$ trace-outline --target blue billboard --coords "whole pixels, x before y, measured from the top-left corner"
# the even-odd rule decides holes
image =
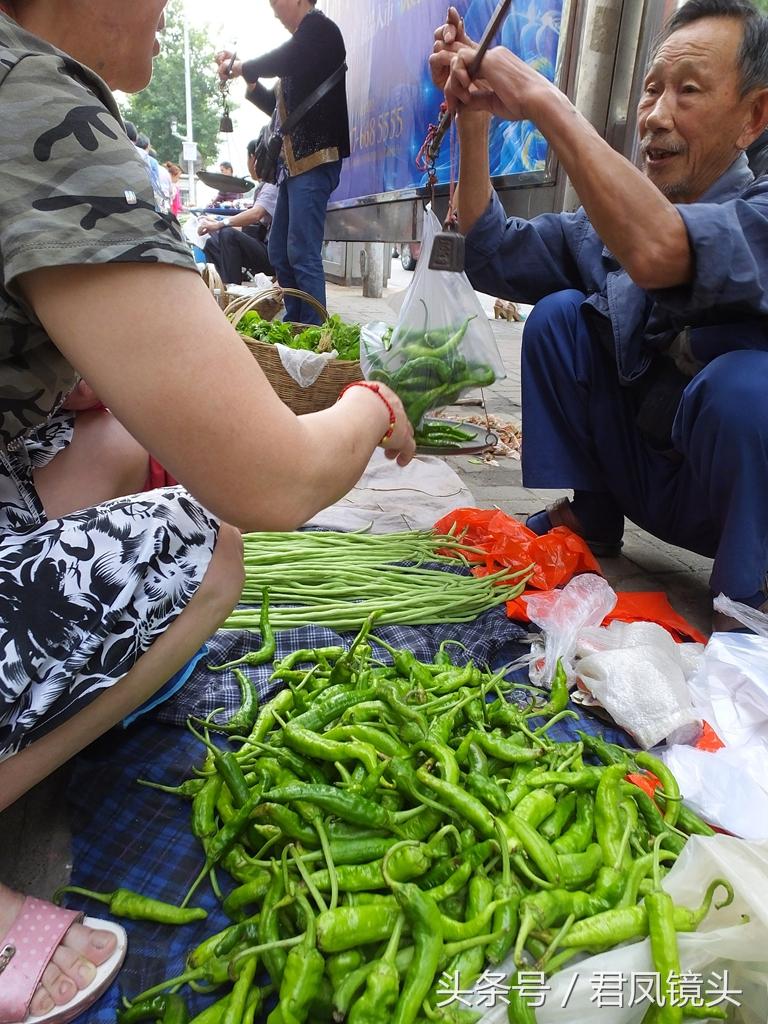
[[[345,39],[349,69],[347,80],[351,136],[351,157],[344,164],[340,185],[332,197],[333,203],[417,187],[426,183],[426,176],[416,162],[430,124],[437,123],[442,95],[431,82],[427,62],[432,49],[434,31],[445,19],[447,0],[324,0],[323,9],[339,26]],[[497,40],[554,81],[561,42],[562,0],[514,0]],[[548,149],[546,141],[530,122],[506,122],[494,118],[491,127],[491,172],[494,177],[540,170],[544,168]],[[497,0],[454,0],[471,38],[479,41],[497,6]],[[440,183],[448,183],[450,173],[450,139],[446,135],[436,169]]]

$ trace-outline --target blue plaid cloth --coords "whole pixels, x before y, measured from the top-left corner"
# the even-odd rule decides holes
[[[72,809],[73,859],[72,884],[107,893],[120,886],[173,903],[179,903],[204,863],[200,846],[190,831],[189,801],[136,784],[138,778],[174,785],[189,777],[193,766],[202,762],[202,746],[183,726],[189,715],[203,716],[222,706],[228,716],[239,706],[240,694],[231,672],[211,673],[206,665],[224,663],[260,646],[260,635],[241,631],[220,631],[209,641],[210,655],[199,664],[182,691],[127,729],[114,729],[76,758],[68,794]],[[207,882],[201,886],[192,903],[208,910],[207,920],[180,927],[123,921],[129,936],[128,956],[118,979],[82,1020],[92,1024],[113,1024],[121,996],[132,997],[149,987],[183,972],[186,955],[199,942],[229,924]],[[433,659],[442,640],[453,639],[465,645],[466,652],[452,646],[451,655],[458,664],[470,659],[494,669],[512,662],[526,650],[524,630],[508,619],[503,608],[496,608],[469,624],[378,628],[374,632],[395,647],[409,649],[425,662]],[[278,658],[299,648],[349,644],[355,634],[337,634],[317,626],[277,633]],[[593,719],[581,714],[579,721],[567,720],[553,728],[552,735],[559,739],[573,738],[576,727],[603,734],[612,741],[631,745],[624,733],[597,725]],[[264,700],[272,696],[278,687],[269,683],[270,665],[245,668]],[[70,896],[67,905],[83,909],[97,917],[103,908],[80,897]],[[213,997],[188,993],[191,1014],[199,1013]],[[224,871],[218,879],[225,893],[233,885]]]

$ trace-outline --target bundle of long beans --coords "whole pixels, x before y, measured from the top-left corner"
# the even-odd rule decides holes
[[[716,889],[725,889],[724,905],[734,897],[727,880],[712,882],[698,908],[676,907],[659,886],[665,862],[674,861],[690,833],[712,831],[682,806],[675,779],[654,759],[583,736],[580,742],[555,742],[548,729],[569,711],[565,673],[559,668],[547,701],[523,707],[508,702],[503,673],[482,672],[474,664],[453,665],[445,643],[431,665],[370,635],[369,621],[349,650],[337,647],[297,652],[276,663],[274,675],[290,685],[244,723],[242,737],[230,735],[225,749],[198,732],[208,751],[199,775],[176,790],[192,800],[192,830],[203,846],[204,864],[182,907],[207,875],[223,868],[238,884],[222,898],[231,925],[191,951],[188,972],[148,991],[118,1018],[125,1023],[156,1018],[140,1015],[187,982],[218,990],[218,1001],[195,1019],[195,1024],[252,1022],[266,992],[279,995],[266,1024],[318,1024],[329,1021],[357,1024],[469,1024],[481,1016],[450,999],[451,991],[465,992],[483,972],[513,954],[517,965],[552,974],[578,952],[600,950],[649,935],[666,998],[678,967],[676,932],[695,930],[709,910]],[[657,770],[665,798],[662,809],[639,787],[624,781],[628,771]],[[513,987],[508,1018],[515,1024],[536,1024],[534,1011]],[[720,1007],[690,1007],[694,1017],[721,1018]],[[267,985],[257,984],[257,966],[270,976]],[[584,764],[586,753],[601,763]]]
[[[270,619],[274,630],[286,630],[309,624],[323,625],[338,630],[357,630],[373,610],[379,611],[378,624],[418,625],[470,621],[489,609],[520,595],[532,568],[516,572],[508,568],[482,577],[430,567],[424,563],[460,568],[469,567],[469,556],[482,554],[455,537],[424,531],[376,535],[332,532],[256,533],[245,535],[245,581],[241,604],[223,624],[226,629],[258,629],[260,624],[260,603],[262,590],[269,589],[271,608]]]

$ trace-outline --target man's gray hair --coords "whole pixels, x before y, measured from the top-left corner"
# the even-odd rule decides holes
[[[672,33],[694,22],[704,18],[726,17],[740,19],[743,25],[743,37],[737,59],[742,78],[741,92],[745,95],[753,89],[768,87],[768,18],[761,14],[749,0],[688,0],[685,4],[670,17],[665,26],[659,45],[665,41]]]

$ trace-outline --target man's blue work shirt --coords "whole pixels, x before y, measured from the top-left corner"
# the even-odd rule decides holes
[[[629,385],[645,372],[654,353],[666,349],[683,328],[690,326],[693,355],[703,363],[732,348],[768,348],[768,175],[755,180],[743,153],[697,203],[677,205],[687,230],[694,258],[694,278],[689,284],[647,292],[636,285],[601,241],[582,207],[574,213],[539,215],[529,221],[507,217],[495,192],[488,207],[466,238],[467,274],[475,289],[500,297],[532,303],[553,292],[575,288],[587,294],[584,310],[599,337],[613,341],[620,383]]]

